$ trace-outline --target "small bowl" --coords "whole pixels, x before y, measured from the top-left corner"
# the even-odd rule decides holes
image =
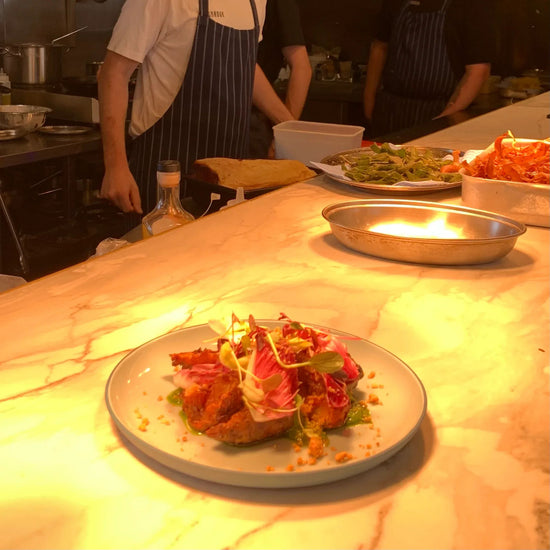
[[[518,237],[527,231],[522,223],[490,212],[464,207],[431,202],[387,199],[383,200],[363,200],[342,202],[330,205],[323,209],[322,215],[329,223],[335,237],[344,245],[354,250],[371,255],[392,260],[416,263],[442,265],[470,265],[488,263],[503,257],[512,250]]]
[[[29,105],[0,105],[0,130],[8,130],[23,129],[28,133],[34,131],[45,124],[46,115],[53,110],[47,107]]]

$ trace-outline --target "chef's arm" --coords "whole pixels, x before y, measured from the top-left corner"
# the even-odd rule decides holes
[[[271,84],[258,64],[256,64],[253,91],[253,103],[274,125],[284,121],[296,119],[295,118],[279,97]]]
[[[382,74],[387,59],[388,43],[374,39],[371,44],[370,48],[369,57],[367,64],[367,71],[363,99],[364,114],[368,121],[372,120],[376,97],[376,94],[380,85]]]
[[[312,75],[312,70],[306,47],[302,45],[287,46],[282,48],[282,53],[288,64],[290,69],[290,76],[288,82],[285,104],[289,111],[296,119],[300,119],[307,97]]]
[[[108,50],[98,75],[98,89],[100,124],[102,139],[105,172],[101,188],[100,196],[109,200],[125,212],[133,212],[142,213],[140,196],[138,187],[130,171],[127,158],[126,145],[126,129],[125,124],[129,98],[128,86],[130,78],[137,66],[137,62]]]
[[[466,65],[464,74],[458,84],[445,108],[436,118],[450,115],[468,108],[471,103],[475,99],[484,83],[490,74],[491,67],[490,63],[481,63],[477,64]]]

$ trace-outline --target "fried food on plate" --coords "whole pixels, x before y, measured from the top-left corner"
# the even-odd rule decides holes
[[[219,157],[214,157],[196,160],[193,165],[192,177],[202,181],[234,189],[241,187],[245,190],[279,187],[306,180],[313,177],[317,174],[301,162],[296,160],[246,159],[235,159]]]
[[[350,355],[345,344],[332,334],[292,321],[285,316],[280,317],[284,324],[271,329],[258,325],[251,315],[247,323],[234,319],[232,327],[217,339],[217,350],[202,349],[171,354],[172,364],[178,369],[174,377],[174,384],[179,387],[183,412],[190,428],[222,442],[238,445],[243,445],[282,435],[297,427],[302,433],[303,440],[315,441],[323,437],[325,430],[343,426],[354,401],[352,395],[357,382],[363,375],[363,370]],[[366,409],[364,422],[370,420]]]

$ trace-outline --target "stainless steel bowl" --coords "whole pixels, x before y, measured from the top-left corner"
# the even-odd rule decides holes
[[[20,127],[21,128],[9,129],[0,129],[0,141],[4,141],[16,139],[25,136],[28,132],[24,128]]]
[[[23,129],[28,133],[34,131],[45,124],[46,116],[52,109],[40,106],[28,105],[0,105],[0,130],[8,130]]]
[[[387,199],[348,201],[330,205],[323,209],[322,215],[329,223],[335,237],[344,245],[357,251],[382,258],[406,262],[441,265],[468,265],[488,263],[503,257],[512,250],[518,237],[526,231],[525,224],[490,212],[464,207],[431,202]]]

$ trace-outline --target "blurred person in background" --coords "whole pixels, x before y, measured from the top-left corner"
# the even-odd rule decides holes
[[[139,214],[150,211],[157,202],[156,166],[159,159],[180,160],[182,173],[187,175],[197,158],[216,157],[246,158],[248,154],[250,115],[253,100],[271,120],[279,122],[293,118],[257,64],[256,54],[265,15],[265,0],[126,0],[114,28],[98,78],[100,116],[105,168],[100,194],[125,212]],[[128,131],[130,139],[126,140],[126,118],[129,100],[128,84],[131,76],[139,66]],[[128,221],[129,228],[140,223],[138,215]]]
[[[382,5],[374,38],[370,48],[364,92],[364,114],[370,126],[371,137],[380,136],[443,116],[455,116],[469,106],[476,97],[491,71],[491,63],[496,57],[496,34],[491,0],[386,0]]]
[[[267,0],[265,21],[263,29],[263,38],[259,46],[258,55],[258,62],[270,84],[276,80],[282,67],[287,63],[290,73],[285,98],[285,104],[294,119],[300,119],[306,100],[312,75],[312,71],[301,23],[299,7],[296,0]],[[270,119],[258,107],[253,107],[251,115],[251,125],[250,158],[266,158],[274,156],[273,145],[273,133],[272,126],[280,121]]]

